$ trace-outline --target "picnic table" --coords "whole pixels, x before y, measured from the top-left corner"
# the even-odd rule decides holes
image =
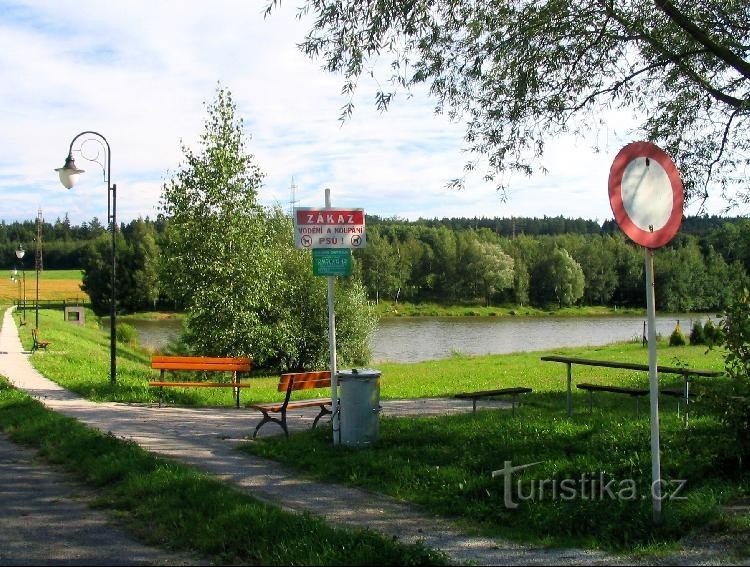
[[[609,361],[557,355],[541,356],[541,361],[559,362],[567,365],[567,380],[566,407],[568,417],[572,416],[572,385],[573,377],[572,368],[575,364],[579,365],[632,370],[649,372],[649,364]],[[684,379],[683,396],[687,415],[687,405],[689,401],[689,388],[690,378],[694,376],[705,377],[717,377],[723,374],[722,371],[694,369],[690,368],[657,365],[657,372],[661,373],[681,375]]]

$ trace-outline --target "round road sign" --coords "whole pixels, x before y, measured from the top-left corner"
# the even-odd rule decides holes
[[[651,142],[634,142],[622,148],[615,158],[610,170],[609,179],[609,195],[611,207],[616,221],[625,234],[635,242],[647,248],[654,249],[666,245],[676,234],[682,221],[684,194],[679,172],[669,155]]]

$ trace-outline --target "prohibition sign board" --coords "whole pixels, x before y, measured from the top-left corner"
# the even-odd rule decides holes
[[[684,196],[683,187],[678,170],[669,155],[651,142],[633,142],[620,150],[611,166],[608,183],[610,203],[617,224],[631,240],[649,249],[659,248],[671,241],[679,229],[682,220]]]

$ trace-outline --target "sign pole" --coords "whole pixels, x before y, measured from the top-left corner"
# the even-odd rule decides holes
[[[655,524],[659,524],[661,520],[662,486],[660,464],[660,433],[658,399],[658,385],[656,339],[654,268],[654,253],[652,249],[645,248],[646,291],[648,327],[648,346],[650,393],[650,436],[652,471],[651,495],[652,499],[652,519]]]
[[[335,295],[334,291],[335,281],[335,276],[327,276],[327,283],[328,324],[329,334],[329,345],[330,361],[331,383],[332,417],[333,444],[337,446],[340,442],[340,421],[337,372],[336,351],[335,308]],[[331,208],[330,188],[325,188],[325,208]]]

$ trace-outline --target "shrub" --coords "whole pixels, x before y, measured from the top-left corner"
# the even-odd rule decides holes
[[[719,336],[726,352],[724,356],[726,371],[731,380],[731,392],[724,399],[724,411],[723,418],[728,427],[736,436],[738,447],[738,455],[741,460],[750,457],[750,293],[745,288],[730,305],[721,324],[722,328]]]
[[[116,326],[116,336],[117,342],[124,343],[122,344],[137,345],[138,343],[138,333],[136,329],[132,325],[125,323],[118,323]]]
[[[721,328],[713,323],[713,321],[709,318],[706,322],[704,326],[704,333],[705,343],[710,347],[712,347],[723,342],[723,332]]]
[[[689,340],[691,345],[695,345],[706,344],[704,329],[703,325],[700,320],[696,320],[693,325],[690,333]]]
[[[679,322],[670,336],[669,343],[670,346],[683,346],[687,344],[687,340],[679,324]]]

